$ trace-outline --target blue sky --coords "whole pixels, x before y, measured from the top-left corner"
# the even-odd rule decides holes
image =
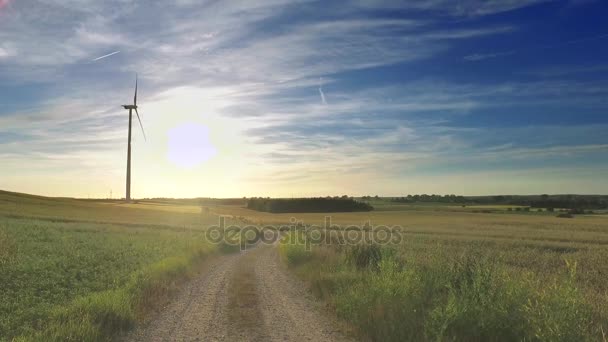
[[[369,0],[327,1],[296,0],[218,1],[177,0],[172,2],[117,0],[0,0],[0,188],[49,195],[105,197],[122,195],[125,174],[127,114],[120,106],[132,98],[134,74],[139,73],[140,87],[139,103],[148,138],[147,142],[134,125],[134,196],[294,196],[432,193],[447,194],[608,193],[608,2],[591,0],[419,1]]]

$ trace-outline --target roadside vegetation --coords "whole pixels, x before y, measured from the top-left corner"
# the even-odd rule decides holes
[[[297,274],[308,282],[313,293],[328,303],[333,312],[350,326],[359,337],[376,341],[604,341],[608,320],[605,310],[608,299],[605,286],[600,285],[604,266],[597,260],[596,269],[581,268],[576,259],[568,256],[567,250],[557,251],[543,250],[541,246],[529,247],[471,241],[460,241],[448,238],[408,237],[399,245],[384,245],[368,244],[346,245],[333,237],[306,250],[306,244],[293,244],[294,236],[285,236],[280,247],[281,256]],[[550,274],[534,263],[540,260],[548,263],[545,268],[553,270]],[[300,240],[306,236],[302,230],[290,234],[300,234]],[[580,272],[585,272],[587,282],[581,281]]]

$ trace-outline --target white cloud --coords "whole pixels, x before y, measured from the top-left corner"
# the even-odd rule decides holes
[[[2,44],[4,45],[0,45],[0,59],[3,58],[8,58],[12,57],[16,55],[16,50],[13,48],[8,44]]]
[[[439,12],[454,16],[480,16],[500,13],[538,4],[552,1],[554,0],[506,0],[496,1],[474,0],[460,0],[456,1],[452,0],[357,0],[356,3],[363,7],[374,8],[380,7],[396,9],[413,9]]]

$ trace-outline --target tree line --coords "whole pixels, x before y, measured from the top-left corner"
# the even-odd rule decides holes
[[[421,194],[423,195],[410,195],[392,198],[391,201],[395,202],[404,203],[434,202],[439,203],[477,204],[484,204],[488,205],[495,204],[524,206],[528,206],[534,208],[552,208],[581,209],[604,209],[608,208],[608,196],[604,195],[549,195],[545,194],[541,195],[512,195],[478,196],[434,195]]]
[[[247,208],[263,212],[280,213],[292,213],[315,212],[347,212],[370,211],[374,209],[369,203],[360,202],[348,197],[334,198],[324,198],[308,198],[286,199],[252,198],[248,199]]]

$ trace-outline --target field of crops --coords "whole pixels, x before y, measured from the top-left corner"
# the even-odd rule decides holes
[[[199,207],[159,205],[106,203],[46,198],[1,192],[0,199],[0,340],[9,340],[13,338],[55,340],[104,339],[129,326],[144,317],[149,308],[164,303],[181,282],[193,274],[197,265],[217,248],[205,242],[200,226],[217,220],[213,213],[202,214]]]
[[[232,201],[143,201],[126,205],[117,201],[96,201],[49,198],[2,192],[0,200],[0,341],[16,338],[26,340],[101,340],[106,339],[142,320],[151,309],[166,302],[184,280],[195,274],[198,265],[218,249],[203,239],[203,229],[218,222],[219,215],[227,216],[227,224],[262,224],[286,225],[295,222],[323,227],[327,219],[339,230],[351,225],[387,225],[396,229],[400,237],[397,244],[367,247],[346,247],[335,244],[315,246],[309,253],[302,246],[282,245],[282,255],[295,272],[309,283],[313,292],[328,303],[338,317],[352,326],[355,334],[376,340],[562,340],[601,340],[608,329],[608,282],[608,217],[604,215],[577,215],[573,218],[560,218],[545,212],[508,212],[501,207],[474,207],[475,211],[430,204],[416,205],[377,202],[378,210],[369,212],[276,214],[247,210],[243,203]]]
[[[299,276],[308,281],[314,293],[329,303],[336,315],[353,327],[357,335],[379,341],[430,340],[482,341],[489,340],[539,340],[546,341],[605,340],[608,329],[608,286],[606,279],[608,269],[608,217],[601,215],[582,215],[571,219],[539,214],[478,213],[445,211],[430,208],[426,210],[385,211],[333,215],[333,223],[345,224],[369,219],[374,224],[399,224],[402,238],[398,244],[353,246],[341,243],[335,236],[328,245],[326,240],[306,251],[303,245],[295,245],[282,241],[282,255]],[[320,219],[308,216],[309,222]]]

